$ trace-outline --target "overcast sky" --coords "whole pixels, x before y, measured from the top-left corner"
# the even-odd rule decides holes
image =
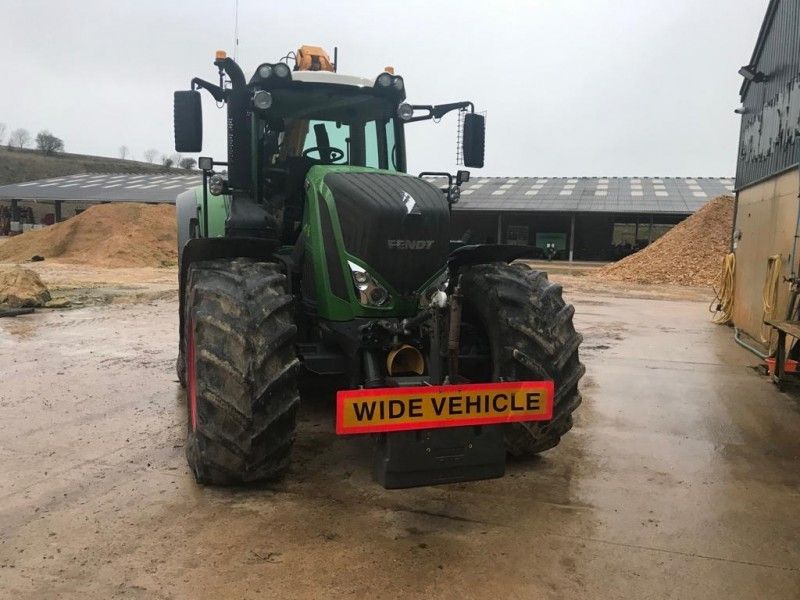
[[[260,62],[275,60],[304,43],[339,48],[340,72],[372,77],[391,64],[404,78],[411,103],[437,103],[468,99],[488,113],[485,175],[546,176],[728,176],[734,174],[738,133],[738,68],[748,62],[769,0],[658,0],[420,1],[412,0],[347,2],[239,0],[239,61],[248,76]],[[147,148],[172,152],[172,91],[186,88],[194,75],[214,81],[213,52],[219,48],[233,54],[234,0],[140,0],[127,2],[104,0],[0,0],[3,15],[0,51],[5,60],[0,108],[0,122],[35,132],[47,128],[65,141],[67,151],[114,156],[124,143],[139,160]],[[422,122],[407,126],[410,171],[455,169],[455,115],[438,124]],[[205,154],[224,159],[224,112],[204,101]]]

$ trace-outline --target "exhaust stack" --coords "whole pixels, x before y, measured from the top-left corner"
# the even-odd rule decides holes
[[[228,181],[231,188],[242,190],[251,188],[252,165],[250,131],[250,100],[246,80],[242,70],[237,63],[223,52],[219,52],[214,63],[217,67],[229,77],[232,86],[227,99],[227,135],[228,157]]]
[[[386,365],[387,371],[390,376],[413,373],[420,375],[424,374],[425,364],[424,358],[419,350],[407,344],[404,344],[390,351],[387,356]]]

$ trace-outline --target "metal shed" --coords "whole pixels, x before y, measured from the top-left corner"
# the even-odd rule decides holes
[[[736,177],[736,188],[741,189],[797,166],[800,128],[800,2],[796,0],[771,0],[749,63],[740,69],[743,79],[740,91],[742,106],[736,110],[742,115]]]
[[[774,315],[783,318],[789,301],[789,285],[784,279],[798,276],[797,242],[800,220],[798,162],[800,154],[800,0],[770,0],[750,61],[738,71],[744,79],[740,90],[741,106],[735,111],[742,115],[737,161],[736,184],[737,191],[733,243],[736,259],[733,314],[734,325],[760,342],[770,344],[762,325],[765,314],[763,292],[770,257],[779,256],[782,269]]]
[[[712,197],[733,193],[733,179],[702,177],[476,177],[463,186],[460,200],[454,207],[452,216],[453,238],[468,234],[473,240],[538,246],[543,249],[550,243],[557,248],[557,258],[587,260],[614,260],[648,243],[697,210]],[[11,205],[12,232],[20,231],[28,225],[20,222],[19,209],[21,205],[34,206],[39,220],[46,216],[53,221],[62,221],[65,202],[78,210],[91,203],[120,202],[172,203],[178,194],[201,183],[200,174],[195,172],[183,175],[167,174],[81,174],[0,186],[0,202],[7,200]]]
[[[559,258],[585,260],[615,260],[652,241],[677,223],[694,213],[713,197],[733,194],[734,182],[732,178],[687,177],[491,177],[474,179],[463,187],[460,200],[453,209],[454,235],[462,235],[468,231],[477,241],[535,245],[543,249],[548,242],[557,244]]]
[[[20,210],[22,206],[31,208],[35,219],[41,222],[47,216],[55,222],[63,220],[65,202],[78,211],[90,204],[109,202],[173,203],[179,193],[203,183],[199,172],[190,172],[184,175],[168,173],[126,174],[79,174],[18,183],[0,186],[0,203],[7,201],[10,208],[10,232],[20,232],[29,224],[21,221]]]

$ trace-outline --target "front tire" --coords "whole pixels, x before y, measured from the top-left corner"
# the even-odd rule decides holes
[[[578,348],[583,338],[573,327],[574,308],[563,301],[561,285],[549,283],[546,273],[533,270],[523,263],[494,263],[470,266],[462,271],[460,284],[463,297],[465,330],[479,339],[467,342],[484,347],[487,353],[486,363],[478,373],[463,373],[468,377],[492,381],[553,380],[555,385],[553,418],[549,421],[523,422],[504,425],[507,452],[514,457],[529,457],[554,447],[572,426],[572,414],[582,400],[577,385],[585,370],[578,357]]]
[[[295,434],[296,415],[299,404],[296,375],[298,362],[295,352],[296,329],[291,312],[292,297],[286,293],[284,276],[277,265],[238,258],[198,262],[190,266],[186,288],[184,350],[188,413],[187,460],[198,482],[222,485],[240,484],[276,478],[286,471]]]

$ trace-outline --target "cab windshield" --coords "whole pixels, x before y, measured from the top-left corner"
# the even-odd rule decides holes
[[[278,137],[278,152],[274,162],[282,163],[293,157],[303,157],[318,164],[351,165],[401,171],[402,167],[398,138],[398,124],[395,115],[395,106],[388,99],[361,91],[347,92],[340,86],[318,86],[314,89],[305,84],[301,90],[284,89],[274,91],[274,105],[270,112],[270,122],[282,129]]]

